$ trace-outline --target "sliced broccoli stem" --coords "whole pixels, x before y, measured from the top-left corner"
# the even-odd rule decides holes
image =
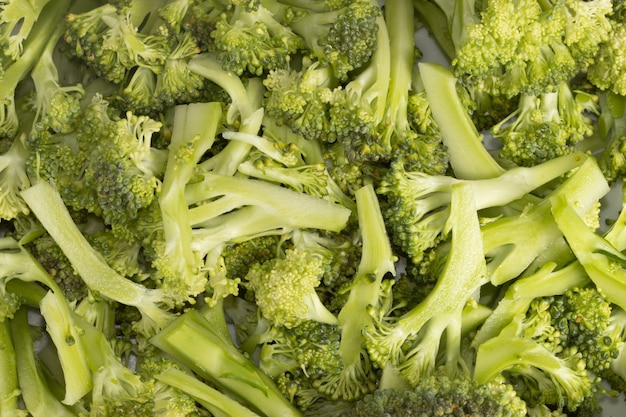
[[[392,251],[376,194],[372,185],[368,184],[360,188],[355,192],[358,219],[363,241],[361,259],[347,300],[338,315],[338,322],[342,335],[339,350],[341,356],[346,367],[353,366],[356,361],[360,360],[360,354],[364,341],[361,330],[372,323],[372,318],[367,312],[368,307],[378,305],[382,294],[381,283],[386,274],[395,275],[395,257]]]
[[[482,143],[482,136],[475,127],[456,90],[456,79],[450,70],[439,64],[433,63],[419,63],[419,70],[432,111],[433,116],[441,132],[443,142],[447,146],[450,157],[450,163],[457,178],[464,179],[494,178],[502,174],[504,170],[490,154]]]
[[[215,174],[211,172],[201,173],[202,180],[188,186],[186,192],[187,203],[190,205],[205,201],[209,201],[190,210],[190,224],[195,225],[200,225],[204,222],[213,219],[230,211],[235,208],[251,205],[264,208],[266,211],[284,219],[284,225],[301,228],[313,228],[334,231],[339,231],[343,229],[351,214],[350,210],[342,206],[323,199],[287,189],[278,185],[252,179]],[[222,198],[210,201],[218,197]]]
[[[189,293],[194,296],[203,291],[205,283],[203,279],[195,279],[199,275],[195,272],[199,262],[191,249],[192,231],[189,220],[189,212],[185,197],[185,188],[192,176],[201,158],[214,142],[221,116],[221,105],[217,103],[195,103],[187,105],[180,105],[175,108],[172,138],[169,146],[168,159],[159,197],[159,205],[161,210],[166,248],[165,256],[169,258],[172,264],[189,287]]]
[[[65,404],[73,405],[93,389],[93,383],[84,348],[81,334],[82,330],[73,320],[65,299],[58,294],[49,291],[42,299],[40,303],[40,311],[46,322],[46,328],[55,347],[62,367],[65,385],[65,398],[61,401]]]
[[[204,383],[185,372],[174,368],[168,368],[167,370],[157,375],[155,378],[160,381],[188,394],[192,397],[215,416],[234,417],[259,417],[259,415],[223,393]]]
[[[121,276],[103,260],[101,254],[91,246],[75,223],[57,190],[47,182],[40,181],[22,192],[22,196],[42,225],[59,246],[89,288],[103,296],[117,302],[138,308],[143,315],[153,321],[157,328],[161,328],[172,319],[171,314],[159,307],[168,299],[162,291],[149,289]]]
[[[151,339],[151,343],[213,383],[221,390],[229,393],[268,417],[300,417],[301,413],[283,396],[269,377],[265,374],[237,349],[231,340],[227,340],[220,332],[216,330],[215,326],[196,310],[189,310],[175,320]]]
[[[609,301],[617,305],[622,309],[626,309],[626,256],[605,239],[587,226],[580,214],[571,205],[576,203],[570,200],[566,194],[551,198],[554,217],[559,228],[567,240],[572,250],[595,285],[602,291]]]
[[[9,319],[0,320],[0,415],[11,417],[15,417],[26,416],[26,410],[21,409],[18,401],[20,393],[16,364],[16,353],[13,344]]]
[[[27,308],[22,308],[16,312],[14,318],[10,320],[11,334],[16,356],[17,373],[19,381],[22,399],[29,413],[34,417],[47,417],[51,415],[62,417],[75,417],[75,414],[55,397],[50,390],[47,383],[38,366],[34,349],[32,334],[28,321]]]

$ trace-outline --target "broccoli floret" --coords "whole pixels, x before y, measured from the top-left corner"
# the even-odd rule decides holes
[[[23,126],[23,121],[16,108],[18,99],[18,88],[21,82],[28,76],[46,48],[50,40],[58,29],[58,25],[70,2],[66,0],[55,0],[48,2],[39,12],[35,22],[26,20],[24,29],[28,36],[22,41],[23,51],[15,61],[11,60],[2,63],[2,68],[0,72],[0,76],[2,87],[0,94],[2,98],[2,107],[0,111],[0,136],[15,136],[19,130],[28,131],[31,126]],[[11,37],[7,35],[1,38],[7,40]],[[29,31],[28,24],[33,24]],[[14,5],[19,2],[10,2]],[[20,15],[20,19],[25,16]]]
[[[533,168],[516,167],[506,171],[501,175],[492,179],[458,180],[449,176],[426,175],[420,172],[407,172],[402,163],[394,163],[382,179],[377,192],[387,197],[384,215],[392,240],[408,257],[410,263],[417,265],[421,263],[427,251],[440,243],[445,225],[449,215],[449,208],[452,188],[454,184],[464,182],[473,189],[478,210],[506,205],[523,197],[537,188],[567,173],[582,164],[587,158],[583,153],[576,153],[557,158]]]
[[[82,12],[70,13],[66,16],[67,28],[64,34],[64,40],[69,46],[69,53],[90,68],[100,77],[120,87],[118,92],[109,98],[119,105],[138,114],[146,114],[154,117],[168,106],[196,101],[204,94],[207,84],[203,78],[190,71],[187,65],[190,59],[199,54],[201,50],[192,34],[175,29],[183,22],[172,21],[175,17],[183,19],[185,15],[160,10],[175,2],[165,1],[158,3],[138,1],[127,3],[107,3]],[[167,17],[167,21],[161,18],[161,14]]]
[[[417,385],[422,377],[431,373],[439,366],[438,359],[442,336],[446,332],[445,352],[445,365],[451,375],[467,366],[461,354],[461,329],[463,309],[481,287],[489,281],[482,249],[482,241],[472,187],[465,183],[459,183],[452,186],[450,205],[450,213],[446,223],[444,234],[450,238],[450,247],[445,259],[445,265],[434,288],[423,301],[399,317],[392,317],[382,309],[374,310],[371,314],[376,318],[364,331],[368,351],[372,360],[382,367],[389,364],[397,368],[412,386]]]
[[[474,9],[474,2],[458,1],[449,6],[446,2],[436,2],[448,18],[448,23],[444,28],[449,31],[452,42],[452,66],[455,73],[466,85],[476,86],[490,94],[512,97],[521,93],[540,94],[548,91],[562,81],[568,81],[580,71],[587,68],[603,42],[607,41],[611,32],[609,16],[612,10],[611,1],[584,2],[572,0],[553,2],[522,1],[518,2],[492,0],[480,5],[478,13]],[[442,30],[434,27],[435,32]]]
[[[291,328],[297,327],[303,320],[314,320],[330,324],[336,323],[337,319],[323,304],[316,292],[316,287],[320,285],[320,279],[324,272],[324,259],[306,251],[295,248],[286,249],[283,257],[273,258],[261,264],[259,263],[252,265],[245,277],[248,289],[253,290],[256,303],[262,315],[276,325]]]
[[[337,350],[343,366],[340,371],[325,375],[316,381],[314,385],[317,390],[334,400],[341,399],[347,401],[352,401],[373,390],[373,380],[375,371],[365,349],[363,329],[372,323],[373,319],[368,312],[368,308],[374,306],[382,308],[389,294],[389,285],[382,283],[390,275],[395,275],[395,264],[396,258],[393,253],[387,236],[374,187],[370,183],[356,191],[357,212],[362,242],[361,258],[356,273],[347,288],[349,292],[345,303],[337,315],[341,340]]]
[[[623,178],[626,172],[626,101],[623,96],[610,92],[600,92],[599,99],[600,112],[596,129],[593,137],[589,139],[587,144],[591,143],[591,150],[595,152],[595,156],[608,182],[612,184]]]
[[[550,92],[537,96],[523,94],[519,100],[519,107],[508,116],[491,128],[491,132],[495,138],[502,142],[502,148],[499,152],[500,157],[521,166],[532,166],[542,162],[550,160],[576,150],[576,145],[593,134],[594,128],[591,117],[600,113],[596,97],[586,93],[572,91],[567,82],[560,82],[555,92]]]
[[[333,4],[321,2],[295,1],[271,1],[267,0],[262,2],[269,10],[274,10],[282,14],[288,13],[294,16],[287,24],[296,34],[302,37],[307,50],[314,59],[331,68],[335,76],[341,80],[346,80],[351,72],[359,69],[368,61],[377,46],[376,37],[381,9],[377,2],[369,0],[358,0]]]
[[[291,28],[283,24],[271,11],[264,7],[262,3],[253,10],[245,10],[247,6],[235,6],[228,14],[223,13],[215,24],[215,28],[211,33],[214,49],[225,70],[231,71],[238,75],[245,73],[259,76],[272,70],[286,67],[291,61],[291,56],[301,50],[305,46],[302,38],[294,33]]]
[[[626,95],[626,78],[625,74],[626,66],[623,56],[624,43],[626,40],[626,24],[620,21],[612,20],[610,22],[612,29],[610,37],[601,44],[598,52],[595,56],[586,73],[588,80],[599,89],[611,91],[616,94],[622,95]]]
[[[526,416],[526,405],[519,397],[513,387],[502,378],[499,378],[484,384],[479,383],[469,375],[463,374],[455,378],[450,378],[445,371],[440,369],[432,375],[426,376],[413,388],[408,389],[386,388],[379,389],[356,403],[354,411],[345,414],[350,417],[376,417],[384,415],[403,416],[417,415],[440,416],[465,416],[478,415],[488,417],[499,417],[503,416],[518,417]]]
[[[526,401],[529,408],[545,406],[563,411],[574,411],[593,394],[598,381],[589,371],[583,358],[576,348],[569,348],[560,346],[559,329],[553,326],[551,321],[550,304],[541,300],[534,300],[527,312],[518,315],[496,336],[487,340],[478,346],[474,374],[479,383],[485,383],[501,377],[503,371],[514,385],[519,382],[519,396]]]

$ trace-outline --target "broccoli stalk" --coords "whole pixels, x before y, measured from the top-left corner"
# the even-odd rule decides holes
[[[574,202],[565,194],[551,198],[553,215],[559,229],[563,233],[576,257],[583,267],[593,282],[605,295],[608,300],[622,308],[626,309],[626,270],[624,266],[626,262],[626,257],[612,244],[604,238],[590,229],[583,219],[583,215],[575,210],[572,206]]]
[[[202,254],[206,254],[226,242],[239,240],[266,234],[284,233],[296,229],[309,228],[333,231],[339,231],[344,228],[351,214],[350,210],[332,202],[288,189],[281,186],[253,179],[221,175],[210,172],[198,173],[198,181],[188,185],[186,191],[187,203],[192,207],[189,212],[190,224],[194,227],[192,248]]]
[[[0,240],[0,274],[3,290],[7,288],[7,283],[14,279],[29,282],[38,282],[48,288],[48,292],[39,305],[42,315],[46,320],[47,329],[57,350],[60,363],[63,370],[66,390],[63,402],[70,405],[75,404],[92,389],[92,383],[80,336],[80,329],[75,324],[72,318],[69,305],[56,282],[30,254],[27,250],[11,237],[5,237]]]
[[[11,323],[7,318],[0,321],[0,376],[0,414],[9,417],[26,417],[29,413],[19,406],[20,387],[18,379],[15,346],[14,348],[11,332]]]
[[[156,375],[155,378],[159,381],[175,388],[191,396],[215,416],[232,417],[259,417],[259,414],[257,414],[229,396],[206,384],[189,374],[176,368],[171,367]]]
[[[135,324],[143,334],[151,334],[164,327],[173,317],[172,313],[167,312],[163,307],[173,303],[166,291],[161,289],[149,289],[120,275],[107,264],[96,250],[90,245],[73,220],[58,192],[53,186],[44,181],[40,181],[22,192],[22,196],[32,211],[68,258],[70,262],[90,289],[97,292],[104,297],[123,304],[136,307],[142,314],[142,320]]]
[[[337,316],[337,322],[341,336],[338,353],[343,365],[338,374],[326,376],[315,382],[316,389],[336,399],[350,401],[359,398],[373,390],[372,371],[370,362],[366,360],[365,340],[361,331],[374,321],[367,311],[372,306],[380,306],[387,296],[383,280],[389,275],[395,275],[395,256],[392,251],[387,235],[376,194],[372,185],[368,184],[358,189],[355,194],[359,226],[361,231],[362,247],[361,259],[353,279],[348,288],[349,293],[346,301]]]
[[[557,226],[551,213],[550,199],[560,195],[567,196],[577,213],[594,223],[598,223],[597,212],[600,199],[608,192],[609,187],[597,164],[593,158],[587,158],[573,173],[546,197],[529,207],[521,213],[500,218],[486,224],[482,227],[483,245],[488,261],[488,272],[491,282],[495,285],[500,285],[518,276],[526,270],[533,262],[562,238],[563,234]]]
[[[423,301],[399,317],[393,319],[385,317],[384,311],[378,313],[378,319],[371,325],[364,329],[368,351],[373,361],[383,367],[388,363],[396,367],[414,387],[421,377],[430,373],[437,367],[437,359],[442,336],[446,333],[446,366],[452,376],[460,369],[468,369],[461,356],[461,332],[463,308],[489,280],[483,255],[481,234],[472,189],[467,183],[459,183],[452,186],[449,218],[446,222],[445,234],[450,236],[450,248],[445,261],[445,266],[434,287]]]
[[[497,177],[505,171],[494,159],[484,146],[482,142],[482,136],[477,130],[472,121],[457,92],[456,87],[457,80],[449,69],[439,64],[421,62],[418,67],[432,111],[433,117],[440,129],[443,141],[448,150],[452,168],[456,177],[462,179],[476,179]]]
[[[197,103],[175,106],[174,126],[169,147],[168,158],[159,196],[159,205],[161,212],[165,244],[164,253],[159,255],[159,269],[165,276],[165,285],[172,291],[181,291],[181,301],[186,301],[189,297],[193,297],[204,291],[205,279],[201,271],[201,261],[191,249],[192,231],[189,220],[189,210],[185,197],[185,187],[192,177],[197,165],[204,154],[213,144],[221,116],[221,107],[219,103]],[[182,280],[182,288],[176,288],[178,280]]]
[[[49,416],[52,412],[55,416],[66,417],[75,417],[75,414],[65,405],[60,402],[54,395],[50,388],[36,359],[31,331],[28,321],[27,308],[22,308],[16,314],[14,318],[10,323],[11,329],[11,334],[16,355],[16,361],[17,373],[20,384],[21,397],[29,414],[35,417],[42,417]]]
[[[221,391],[232,395],[265,416],[275,416],[294,417],[302,415],[280,392],[271,379],[252,363],[250,359],[238,350],[231,339],[221,331],[224,325],[222,319],[216,320],[221,314],[209,318],[196,310],[188,310],[149,340],[153,345],[170,355],[215,385]],[[212,308],[222,308],[221,305]]]

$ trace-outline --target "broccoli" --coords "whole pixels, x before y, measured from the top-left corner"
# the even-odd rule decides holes
[[[445,352],[445,365],[451,376],[467,366],[461,354],[461,330],[463,309],[481,287],[489,282],[484,255],[481,250],[482,242],[477,212],[472,188],[466,183],[461,182],[452,186],[450,205],[450,213],[443,233],[450,239],[450,247],[445,259],[445,265],[435,286],[425,299],[400,317],[393,318],[383,309],[370,307],[372,317],[376,319],[364,329],[367,348],[372,360],[382,368],[388,364],[396,367],[412,386],[418,385],[420,378],[431,373],[439,366],[437,362],[442,336],[446,333]]]
[[[58,400],[47,381],[35,356],[32,333],[28,321],[27,308],[22,308],[17,313],[15,317],[10,323],[11,337],[3,340],[7,342],[12,341],[15,354],[16,373],[20,383],[20,394],[27,411],[25,415],[32,415],[36,417],[42,417],[51,413],[63,417],[75,417],[75,413],[65,404]],[[17,412],[19,416],[19,410],[10,410]]]
[[[148,1],[104,3],[85,11],[67,13],[66,17],[67,27],[63,36],[70,54],[93,70],[96,75],[119,86],[118,92],[108,98],[134,113],[150,115],[154,117],[168,106],[196,101],[206,92],[206,84],[202,78],[190,71],[187,65],[188,61],[201,52],[195,38],[187,32],[176,31],[175,27],[181,23],[172,21],[175,14],[166,11],[159,13],[164,8],[174,1],[163,1],[156,4]],[[167,16],[169,20],[162,19],[160,14]]]
[[[24,30],[26,37],[22,43],[22,51],[15,60],[3,60],[1,73],[2,87],[0,94],[2,98],[2,107],[0,111],[0,136],[14,136],[23,128],[26,133],[29,128],[22,125],[17,109],[18,93],[21,82],[26,79],[47,47],[50,39],[54,37],[59,21],[69,4],[69,0],[55,0],[48,2],[38,13],[34,22],[30,19],[26,19]],[[4,40],[8,40],[10,36],[5,33]],[[20,2],[16,1],[10,4],[15,5]],[[33,24],[29,31],[28,24]],[[19,18],[25,17],[21,14]]]
[[[258,263],[251,266],[245,277],[246,287],[253,292],[256,303],[262,315],[273,322],[277,326],[283,326],[289,328],[298,327],[303,320],[314,320],[331,324],[337,323],[337,319],[324,305],[317,294],[316,289],[324,272],[324,259],[306,251],[295,248],[285,249],[284,257],[273,258],[263,263]]]
[[[455,183],[465,182],[474,191],[476,208],[480,210],[492,207],[504,206],[517,200],[554,179],[558,178],[582,164],[587,158],[583,153],[573,153],[537,166],[533,168],[514,167],[496,178],[472,180],[460,180],[447,176],[432,176],[417,172],[407,172],[402,164],[394,163],[380,181],[378,193],[386,196],[388,202],[383,213],[393,242],[407,255],[409,262],[415,265],[420,264],[430,249],[436,247],[442,239],[442,234],[450,211],[449,207],[452,187]]]
[[[350,73],[361,68],[369,59],[373,50],[377,48],[376,35],[381,9],[377,2],[369,0],[360,0],[336,3],[319,1],[312,2],[300,0],[264,0],[260,4],[277,14],[288,14],[293,16],[287,24],[293,32],[301,37],[309,55],[324,66],[329,66],[332,70],[333,75],[340,80],[346,80]]]
[[[484,2],[462,1],[451,2],[439,1],[434,2],[444,16],[442,27],[431,27],[437,38],[444,40],[454,74],[461,79],[463,84],[495,96],[513,97],[521,93],[538,95],[549,91],[563,81],[568,82],[581,71],[586,70],[598,52],[601,44],[609,39],[612,29],[609,16],[612,11],[612,3],[608,1],[585,2],[568,0],[551,2],[494,0]],[[433,13],[433,7],[423,6],[424,0],[416,0],[417,9]]]
[[[210,34],[212,41],[212,49],[225,70],[230,71],[240,76],[245,73],[251,75],[260,76],[269,71],[287,66],[291,61],[291,57],[304,48],[304,40],[294,32],[292,28],[283,23],[281,17],[276,15],[261,2],[255,8],[251,9],[248,4],[236,5],[226,13],[222,13],[215,22],[215,28]]]
[[[231,394],[265,416],[301,416],[300,412],[288,402],[270,378],[251,362],[249,358],[239,351],[228,334],[221,331],[225,326],[223,312],[209,312],[208,316],[196,310],[189,310],[175,320],[167,327],[150,339],[151,343],[214,384],[222,390]],[[211,308],[222,309],[219,305]]]
[[[141,320],[135,324],[141,334],[151,334],[162,328],[173,319],[173,314],[164,308],[174,303],[173,295],[168,295],[165,289],[152,289],[130,280],[120,275],[107,264],[96,250],[89,243],[73,221],[58,191],[51,185],[45,181],[41,181],[22,192],[22,196],[47,231],[59,246],[88,287],[102,296],[125,305],[136,307],[142,314]]]
[[[577,144],[591,136],[594,132],[591,117],[599,114],[599,110],[597,97],[587,93],[573,91],[567,82],[563,81],[555,87],[555,91],[546,93],[539,96],[524,94],[520,96],[518,108],[490,129],[495,138],[502,142],[502,148],[499,152],[500,157],[521,166],[532,166],[565,154],[576,151]]]
[[[611,34],[609,38],[600,45],[599,49],[586,73],[587,79],[595,86],[604,91],[610,91],[619,95],[626,95],[626,79],[624,75],[625,65],[622,52],[624,42],[626,39],[626,26],[623,21],[611,19]]]
[[[40,311],[46,322],[46,329],[52,341],[58,352],[58,359],[63,370],[65,388],[65,392],[62,402],[71,406],[77,402],[93,388],[90,372],[81,342],[80,330],[74,323],[69,304],[64,297],[61,290],[55,281],[27,250],[11,237],[3,237],[0,242],[1,271],[3,298],[7,292],[7,284],[14,279],[26,282],[36,282],[46,287],[48,291],[39,304]],[[23,303],[28,294],[18,294],[18,298],[13,298],[13,312],[8,312],[9,316],[19,313],[20,305],[15,303]]]
[[[0,155],[0,219],[9,220],[14,219],[20,215],[29,215],[29,210],[20,195],[20,191],[30,186],[30,180],[26,172],[26,160],[28,159],[29,153],[24,144],[24,138],[20,136],[13,139],[11,145],[8,150]]]
[[[432,375],[426,376],[413,388],[404,389],[392,388],[381,388],[356,403],[354,410],[345,415],[351,417],[374,417],[383,415],[404,416],[420,415],[439,416],[469,416],[478,415],[486,417],[493,416],[502,416],[519,417],[526,416],[526,405],[519,397],[512,386],[502,378],[497,379],[484,384],[480,384],[466,373],[454,379],[449,377],[444,370],[439,369]]]
[[[477,352],[476,377],[481,381],[488,381],[498,368],[506,370],[507,379],[517,386],[519,394],[527,403],[530,408],[545,407],[580,412],[579,408],[595,410],[594,393],[601,390],[596,376],[606,372],[618,355],[622,340],[616,337],[611,323],[612,307],[603,294],[594,287],[579,287],[575,284],[559,295],[534,298],[528,305],[527,309],[520,308],[499,334],[479,343]],[[493,353],[505,346],[499,343],[515,344],[526,351],[519,355],[517,349],[510,349],[499,356]]]

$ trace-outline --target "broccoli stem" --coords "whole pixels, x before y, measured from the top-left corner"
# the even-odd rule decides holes
[[[204,222],[225,214],[238,207],[251,206],[262,208],[268,215],[272,214],[278,218],[282,218],[284,227],[305,228],[313,228],[338,232],[343,229],[351,214],[350,210],[333,202],[287,189],[278,185],[252,179],[221,175],[210,172],[201,173],[202,180],[189,185],[186,190],[187,204],[191,205],[199,202],[210,201],[190,209],[190,224],[195,225],[200,225]],[[211,200],[218,197],[222,197],[216,200]]]
[[[16,364],[16,353],[13,344],[9,319],[0,320],[0,415],[8,417],[25,417],[28,413],[19,407],[18,400],[20,393]]]
[[[227,116],[227,122],[233,124],[236,112],[240,117],[239,132],[258,135],[263,119],[263,110],[261,106],[262,93],[260,93],[260,80],[251,78],[247,89],[241,79],[233,73],[223,69],[222,65],[215,56],[208,54],[200,54],[191,59],[188,64],[189,70],[209,80],[225,90],[232,100]],[[238,166],[245,158],[252,147],[248,143],[237,141],[231,141],[222,152],[206,161],[203,165],[204,169],[227,175],[233,175],[236,171]]]
[[[165,294],[158,290],[149,289],[121,276],[104,261],[100,253],[93,248],[82,234],[72,218],[59,193],[52,185],[44,181],[40,181],[22,192],[22,196],[42,225],[59,246],[89,288],[105,297],[123,304],[138,308],[142,314],[154,322],[157,328],[163,328],[171,319],[171,314],[160,308],[159,304],[164,303],[167,299]]]
[[[338,324],[341,329],[342,336],[339,351],[346,367],[353,365],[359,358],[360,351],[364,341],[362,329],[371,324],[373,319],[367,312],[368,306],[378,305],[381,295],[381,283],[386,274],[395,275],[395,257],[392,251],[376,194],[373,186],[369,184],[358,189],[355,193],[359,226],[363,240],[361,259],[347,300],[338,315]]]
[[[448,149],[451,165],[456,177],[462,179],[474,179],[493,178],[502,174],[504,170],[489,153],[482,143],[482,135],[478,132],[458,95],[456,88],[456,79],[450,70],[439,64],[421,62],[418,67],[431,108],[433,117],[439,127],[443,141]]]
[[[503,298],[499,301],[496,307],[487,318],[476,334],[472,341],[472,346],[477,347],[491,338],[496,336],[505,326],[513,320],[516,315],[521,314],[527,311],[534,298],[563,294],[570,288],[584,287],[590,280],[580,262],[575,261],[555,271],[556,263],[548,262],[533,274],[515,281],[506,291]]]
[[[65,404],[73,405],[93,389],[93,383],[84,348],[81,334],[82,330],[73,320],[66,301],[60,295],[49,291],[40,302],[40,311],[46,322],[46,329],[56,349],[63,372],[65,384],[65,398],[61,401]]]
[[[48,417],[52,415],[56,417],[75,417],[75,414],[58,400],[51,392],[38,366],[36,359],[31,331],[28,321],[27,308],[20,308],[10,322],[11,334],[15,350],[16,358],[17,373],[21,392],[21,396],[28,411],[33,417]]]
[[[191,248],[192,234],[189,218],[189,211],[185,196],[185,187],[190,180],[198,163],[206,151],[210,149],[214,141],[221,115],[221,105],[217,103],[196,103],[187,105],[180,105],[175,107],[172,137],[169,147],[168,158],[161,188],[159,199],[166,245],[165,256],[169,258],[176,271],[187,284],[191,295],[196,295],[204,290],[204,279],[196,279],[196,269],[198,262]]]
[[[268,417],[300,417],[300,413],[280,392],[269,377],[265,374],[237,349],[231,340],[225,338],[214,325],[196,310],[188,310],[150,340],[152,344],[170,355],[216,385],[221,390],[233,395]]]
[[[571,205],[576,203],[568,199],[568,194],[551,197],[554,218],[559,228],[567,240],[572,250],[593,282],[604,294],[608,300],[621,308],[626,310],[626,260],[626,256],[605,239],[596,233],[587,226],[580,214]]]
[[[259,415],[223,393],[203,383],[196,378],[180,370],[171,367],[154,377],[158,380],[188,394],[192,397],[215,416],[232,417],[259,417]]]

